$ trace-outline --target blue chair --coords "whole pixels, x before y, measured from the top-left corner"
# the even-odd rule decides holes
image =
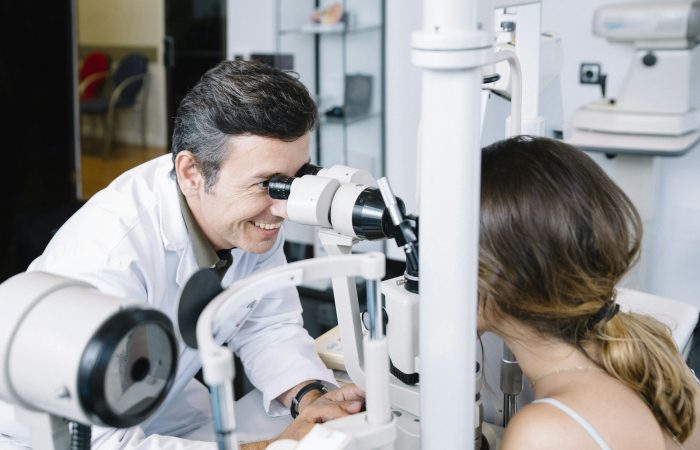
[[[80,110],[82,114],[102,117],[104,121],[104,156],[109,156],[114,130],[115,110],[130,108],[141,114],[141,133],[142,145],[146,147],[146,107],[149,81],[148,74],[148,61],[144,55],[137,53],[133,53],[125,56],[118,64],[117,68],[112,74],[110,82],[111,88],[107,96],[80,101]]]

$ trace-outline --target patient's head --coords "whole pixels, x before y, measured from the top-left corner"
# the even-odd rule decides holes
[[[482,157],[480,256],[480,292],[483,303],[493,302],[499,307],[488,311],[502,312],[568,342],[576,343],[585,335],[589,321],[614,295],[614,287],[635,261],[640,248],[641,224],[637,211],[627,197],[588,155],[569,145],[551,139],[520,136],[496,143],[484,149]]]
[[[640,250],[641,220],[633,204],[617,185],[585,154],[572,146],[550,139],[521,136],[496,143],[483,150],[482,159],[479,277],[479,328],[506,335],[525,326],[542,338],[567,343],[579,349],[608,373],[639,394],[653,412],[660,426],[682,443],[690,434],[695,420],[694,405],[694,383],[668,329],[652,317],[621,311],[614,315],[615,286],[636,260]]]

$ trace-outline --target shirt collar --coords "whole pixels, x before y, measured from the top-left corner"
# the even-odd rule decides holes
[[[184,196],[178,184],[177,189],[181,212],[187,229],[187,233],[192,244],[192,248],[197,264],[200,268],[213,268],[218,271],[225,270],[231,264],[232,260],[231,252],[227,250],[223,250],[217,253],[204,235],[200,227],[194,218]]]

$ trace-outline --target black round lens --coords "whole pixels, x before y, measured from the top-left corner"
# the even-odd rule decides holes
[[[275,199],[284,200],[288,199],[291,193],[291,186],[296,177],[275,176],[268,180],[268,192],[271,198]]]
[[[137,359],[132,366],[131,371],[131,376],[133,381],[137,382],[143,380],[148,374],[150,370],[150,363],[147,358],[142,357]]]

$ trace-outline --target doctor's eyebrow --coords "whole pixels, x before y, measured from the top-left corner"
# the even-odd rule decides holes
[[[267,172],[260,172],[255,174],[251,177],[254,180],[258,180],[262,181],[267,180],[275,176],[279,175],[283,176],[285,175],[278,172],[273,173]],[[295,171],[295,173],[305,165],[310,163],[311,159],[310,158]]]
[[[277,172],[275,173],[264,173],[253,175],[252,180],[255,181],[265,181],[275,176],[282,175],[284,175]]]

